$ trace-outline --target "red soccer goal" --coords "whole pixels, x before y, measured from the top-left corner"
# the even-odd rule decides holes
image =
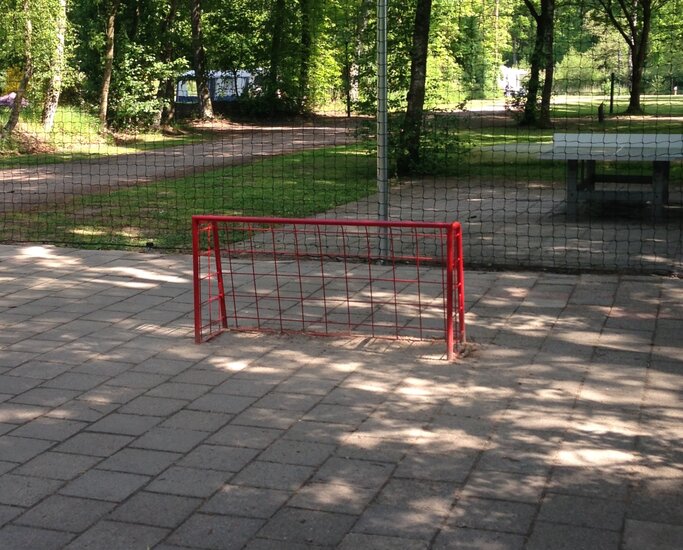
[[[193,216],[193,246],[195,339],[198,344],[226,330],[304,333],[318,335],[365,335],[375,337],[426,339],[445,339],[448,359],[452,359],[465,338],[462,233],[460,223],[438,223],[216,216]]]

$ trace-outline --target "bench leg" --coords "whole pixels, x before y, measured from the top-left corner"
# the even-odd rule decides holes
[[[579,169],[579,160],[568,160],[566,179],[566,210],[567,216],[572,217],[577,216],[578,204],[578,191]]]

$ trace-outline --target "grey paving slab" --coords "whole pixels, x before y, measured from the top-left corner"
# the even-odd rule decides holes
[[[11,282],[0,290],[0,356],[9,353],[0,369],[0,547],[5,548],[186,548],[306,549],[317,548],[456,548],[595,549],[678,548],[682,530],[683,414],[679,389],[683,376],[679,335],[683,325],[683,286],[679,280],[613,275],[467,272],[466,276],[470,353],[453,364],[445,363],[434,345],[355,338],[335,339],[228,333],[201,347],[192,342],[189,257],[41,248],[45,257],[69,267],[61,270],[21,259],[20,247],[0,247],[0,274]]]
[[[71,497],[60,495],[52,495],[35,506],[15,520],[15,524],[77,533],[85,530],[103,517],[114,508],[115,504],[96,500]]]
[[[168,534],[168,530],[155,527],[109,521],[102,521],[92,527],[73,541],[70,545],[66,546],[69,550],[128,550],[134,548],[151,548]]]
[[[88,425],[84,422],[79,422],[62,418],[41,417],[31,421],[12,432],[12,436],[25,437],[31,437],[37,439],[46,439],[50,441],[62,441],[77,433]]]
[[[217,516],[202,514],[194,514],[169,537],[168,542],[179,545],[216,550],[237,550],[241,548],[253,537],[263,524],[264,520],[251,518],[224,516]]]
[[[60,494],[84,498],[110,501],[115,502],[121,502],[149,481],[149,477],[133,474],[92,469],[60,488]]]

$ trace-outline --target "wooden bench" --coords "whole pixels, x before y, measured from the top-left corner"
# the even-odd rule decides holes
[[[566,185],[566,195],[567,212],[568,216],[576,216],[580,201],[615,201],[644,204],[648,202],[652,204],[656,216],[662,216],[664,205],[668,204],[668,189],[670,165],[671,160],[683,160],[683,134],[555,133],[552,148],[541,153],[541,159],[567,160]],[[596,162],[652,162],[652,174],[644,176],[599,174],[596,170]],[[628,184],[641,184],[648,185],[650,189],[601,189],[595,187],[598,182],[605,183]]]

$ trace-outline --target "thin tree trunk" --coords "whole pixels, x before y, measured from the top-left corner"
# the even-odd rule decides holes
[[[99,118],[102,129],[107,128],[107,120],[109,93],[113,69],[115,28],[116,13],[119,5],[119,0],[111,0],[108,5],[108,9],[105,33],[105,60],[103,77],[100,98]]]
[[[642,85],[643,73],[649,45],[649,36],[651,27],[652,11],[651,0],[642,0],[642,26],[639,33],[633,33],[633,39],[630,45],[630,51],[632,67],[630,96],[629,103],[626,113],[631,114],[639,115],[644,113],[641,103]]]
[[[411,58],[411,72],[410,85],[407,100],[407,109],[400,135],[401,145],[397,161],[397,168],[399,175],[408,175],[419,161],[420,151],[420,141],[422,129],[425,93],[428,50],[432,0],[418,0],[416,11]]]
[[[45,133],[51,132],[54,124],[54,120],[58,106],[62,85],[62,81],[65,59],[65,40],[67,21],[67,0],[59,0],[59,10],[56,23],[56,40],[52,73],[48,85],[42,115],[42,122]]]
[[[540,115],[537,124],[538,128],[550,128],[553,126],[550,114],[550,109],[552,94],[554,70],[554,24],[555,0],[546,0],[543,2],[544,6],[541,16],[544,20],[543,27],[543,52],[545,63],[545,71],[541,97]]]
[[[303,112],[307,110],[310,70],[310,66],[312,51],[311,9],[311,0],[300,0],[301,14],[301,54],[299,76],[299,111]]]
[[[32,22],[30,12],[30,0],[23,0],[22,7],[25,19],[24,24],[24,45],[25,49],[24,60],[23,73],[8,120],[0,133],[3,138],[11,135],[18,123],[23,101],[33,72],[32,43]]]
[[[271,15],[271,27],[272,31],[271,36],[270,65],[269,70],[267,96],[271,103],[271,109],[275,110],[278,98],[279,82],[280,78],[282,51],[284,35],[283,30],[283,24],[286,7],[285,0],[275,0]]]
[[[363,39],[369,19],[368,17],[371,5],[371,0],[361,0],[360,7],[356,24],[356,30],[352,61],[350,65],[349,73],[350,89],[350,100],[353,104],[358,101],[360,96],[360,60],[363,50]]]
[[[520,124],[541,127],[552,127],[550,116],[550,105],[554,68],[553,42],[554,32],[554,8],[555,0],[541,0],[540,11],[538,12],[530,0],[523,0],[526,6],[536,23],[536,31],[533,51],[531,57],[530,73],[524,110]],[[540,74],[542,67],[546,72],[542,90]],[[539,111],[538,100],[539,89],[541,89],[541,108]]]
[[[201,4],[201,0],[192,0],[192,7],[191,18],[195,76],[199,104],[200,118],[205,119],[210,119],[214,118],[214,114],[208,82],[208,73],[206,65],[206,55],[203,40],[203,33],[201,21],[202,11]]]
[[[175,106],[176,84],[175,78],[168,78],[160,83],[157,96],[162,102],[162,106],[159,115],[159,126],[170,126],[174,120],[175,114]],[[177,12],[177,0],[170,0],[169,9],[162,23],[160,31],[160,35],[164,45],[163,51],[161,59],[164,63],[170,63],[173,59],[174,47],[174,43],[170,35],[170,31],[174,23]]]

